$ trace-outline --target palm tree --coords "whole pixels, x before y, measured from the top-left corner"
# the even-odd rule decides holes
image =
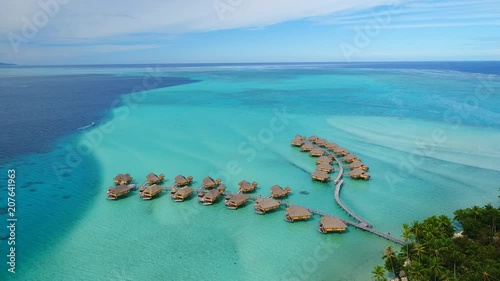
[[[408,224],[404,223],[403,226],[403,236],[405,240],[407,257],[407,261],[409,258],[409,245],[412,240],[413,234]]]
[[[446,269],[442,264],[442,260],[438,257],[432,257],[430,258],[429,269],[432,277],[434,277],[434,281],[435,281],[439,280],[437,278],[443,275]]]
[[[385,264],[387,269],[391,269],[391,273],[392,271],[395,275],[396,274],[395,270],[394,261],[396,257],[394,252],[391,246],[387,246],[387,247],[384,252],[383,259],[385,260]]]
[[[414,245],[413,251],[414,251],[416,256],[418,257],[418,261],[420,261],[421,258],[425,252],[425,248],[422,244],[416,243]]]
[[[372,278],[376,280],[374,281],[386,281],[385,269],[381,265],[377,265],[372,271]]]
[[[428,281],[429,279],[429,277],[427,273],[425,268],[418,262],[412,262],[411,266],[408,269],[408,275],[412,281]]]

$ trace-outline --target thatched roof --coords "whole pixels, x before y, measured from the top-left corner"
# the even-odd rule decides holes
[[[329,172],[335,169],[334,168],[332,165],[331,165],[327,163],[321,163],[317,165],[317,169],[321,171]]]
[[[151,173],[146,176],[146,180],[151,183],[157,183],[163,180],[165,175],[161,174],[159,176],[153,173]]]
[[[347,154],[344,158],[343,156],[343,160],[346,161],[353,161],[360,158],[358,158],[358,157],[353,154]]]
[[[299,134],[295,135],[294,139],[300,139],[305,140],[306,138],[306,137]]]
[[[205,193],[204,197],[205,199],[209,199],[213,200],[217,198],[221,193],[216,189],[212,189]]]
[[[161,186],[154,184],[156,185],[152,185],[148,187],[143,191],[146,193],[150,193],[152,194],[157,192],[163,189]]]
[[[212,188],[216,186],[218,184],[220,184],[221,180],[219,179],[215,180],[212,178],[208,176],[204,178],[202,182],[203,187],[208,188]]]
[[[310,142],[314,142],[319,138],[315,135],[313,135],[309,137],[308,140]]]
[[[321,219],[321,223],[324,228],[329,228],[344,229],[347,227],[345,223],[341,220],[338,218],[329,216],[325,216]]]
[[[238,184],[240,189],[240,190],[245,191],[253,191],[257,187],[257,183],[255,182],[249,183],[248,181],[244,180]]]
[[[241,193],[238,193],[234,195],[229,199],[229,202],[234,204],[237,205],[238,205],[248,200],[249,198],[249,196],[245,194]]]
[[[227,187],[223,184],[220,184],[217,188],[218,191],[222,193],[225,192],[226,188]]]
[[[314,149],[314,147],[312,143],[308,142],[306,143],[301,146],[301,150],[304,151],[309,151],[313,149]]]
[[[347,153],[347,149],[346,149],[343,147],[336,147],[334,150],[334,151],[336,154],[343,153]]]
[[[306,208],[299,206],[291,206],[286,209],[286,213],[291,217],[296,217],[311,216],[311,214]]]
[[[354,177],[360,176],[361,175],[365,173],[365,171],[361,169],[355,169],[349,172],[349,176]]]
[[[180,196],[185,197],[193,193],[194,191],[194,189],[190,187],[185,187],[178,189],[176,193],[175,194]]]
[[[324,163],[330,164],[333,161],[327,156],[320,156],[316,161],[317,164]]]
[[[330,142],[328,143],[324,146],[328,149],[332,150],[337,147],[339,146],[337,144],[333,142]]]
[[[324,154],[325,152],[320,148],[315,148],[311,150],[310,153],[311,156],[320,156]]]
[[[325,146],[328,142],[326,139],[322,138],[318,138],[315,142],[317,145],[321,146]]]
[[[355,161],[349,165],[350,170],[351,169],[354,169],[363,168],[364,171],[367,167],[368,168],[365,164],[360,161]]]
[[[274,199],[270,198],[260,198],[262,199],[257,199],[254,204],[257,205],[258,205],[263,209],[267,209],[279,207],[280,205],[278,201]]]
[[[130,189],[127,185],[119,185],[115,187],[111,187],[107,190],[111,193],[117,194],[121,193]]]
[[[128,182],[132,181],[132,177],[128,173],[126,174],[117,174],[119,175],[115,176],[114,181],[119,182],[130,183]]]
[[[279,185],[275,185],[271,187],[271,192],[274,194],[278,195],[285,194],[285,193],[284,189],[280,186]]]
[[[349,176],[353,178],[363,178],[367,179],[371,176],[369,174],[360,168],[356,169],[355,169],[350,172],[349,171]]]
[[[181,186],[189,184],[191,181],[192,183],[192,177],[190,176],[187,178],[182,175],[179,175],[174,178],[174,180],[176,185]]]
[[[322,180],[327,180],[329,177],[328,173],[327,173],[323,171],[316,170],[311,176],[314,178],[316,178]]]
[[[296,135],[292,141],[291,142],[292,145],[298,146],[302,145],[305,141],[305,137],[299,136],[301,135]]]

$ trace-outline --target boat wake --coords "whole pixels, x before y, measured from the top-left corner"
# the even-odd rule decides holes
[[[95,122],[93,122],[89,125],[88,125],[78,128],[78,130],[82,130],[95,126]]]

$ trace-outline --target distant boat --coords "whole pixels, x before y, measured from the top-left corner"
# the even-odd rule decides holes
[[[78,128],[78,130],[82,130],[95,126],[95,122],[93,122],[89,125],[88,125]]]

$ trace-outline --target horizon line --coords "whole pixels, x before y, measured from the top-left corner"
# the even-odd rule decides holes
[[[332,61],[291,61],[269,62],[189,62],[167,63],[105,63],[73,64],[18,64],[14,63],[0,62],[0,66],[97,66],[142,65],[184,65],[188,66],[201,65],[240,65],[244,64],[249,65],[261,65],[266,64],[270,65],[277,64],[350,64],[373,63],[421,63],[440,62],[444,63],[449,62],[449,63],[460,62],[500,62],[500,60],[390,60],[384,61],[358,61],[354,62]]]

